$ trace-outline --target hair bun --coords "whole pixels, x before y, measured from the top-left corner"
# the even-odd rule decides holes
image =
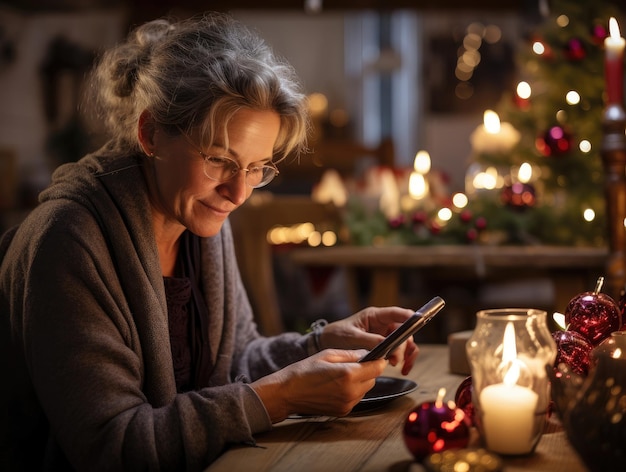
[[[112,72],[112,77],[116,83],[114,90],[115,94],[120,97],[126,97],[132,94],[134,87],[139,75],[139,70],[144,66],[150,62],[151,55],[152,51],[156,44],[160,43],[175,27],[168,21],[163,19],[158,19],[147,23],[138,28],[135,32],[134,37],[134,41],[129,41],[122,55],[118,59]]]

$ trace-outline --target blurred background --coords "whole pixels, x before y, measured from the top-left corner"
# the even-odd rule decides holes
[[[560,0],[476,0],[470,3],[454,0],[275,0],[262,2],[245,0],[3,0],[0,9],[0,231],[16,224],[36,205],[37,195],[49,182],[52,171],[61,163],[75,161],[105,141],[99,121],[80,103],[88,72],[101,51],[121,40],[134,25],[163,16],[183,18],[210,10],[227,11],[258,32],[296,68],[308,95],[313,125],[310,153],[296,162],[284,162],[279,178],[233,216],[244,278],[256,310],[280,313],[278,324],[266,324],[266,333],[285,327],[302,329],[318,316],[342,317],[360,306],[346,295],[351,290],[363,295],[371,287],[360,272],[350,278],[338,267],[304,267],[293,262],[289,251],[306,246],[358,245],[373,246],[453,244],[553,244],[602,248],[606,246],[600,162],[601,114],[605,97],[602,41],[608,36],[607,17],[614,15],[623,20],[620,1]],[[555,296],[551,276],[498,285],[479,267],[463,282],[444,276],[436,288],[424,284],[428,274],[403,268],[400,289],[410,295],[399,300],[413,306],[444,289],[462,313],[439,331],[439,338],[470,325],[474,309],[481,304],[522,303],[530,298],[538,305],[554,308]],[[310,222],[317,218],[318,229],[298,239],[269,231]],[[497,132],[484,134],[488,110],[497,110]],[[582,274],[581,288],[598,275],[598,263]],[[250,208],[261,219],[254,234],[250,231]],[[312,234],[325,234],[320,227],[333,235],[316,241]],[[263,285],[264,274],[271,274],[271,284]],[[522,170],[532,172],[521,180]]]

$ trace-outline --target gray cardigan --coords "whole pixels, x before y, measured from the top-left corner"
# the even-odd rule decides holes
[[[11,454],[18,455],[21,447],[27,452],[27,458],[36,462],[41,457],[49,470],[68,461],[77,470],[200,470],[212,462],[231,443],[254,443],[253,435],[272,427],[266,410],[245,379],[253,380],[315,352],[311,337],[290,332],[270,339],[259,336],[236,263],[230,226],[227,221],[218,235],[202,240],[201,259],[202,284],[209,312],[209,336],[212,371],[209,388],[183,394],[176,394],[170,346],[164,286],[150,216],[150,207],[139,156],[117,156],[110,145],[76,163],[68,164],[55,171],[51,186],[41,194],[40,204],[15,232],[6,233],[0,245],[0,308],[3,342],[10,336],[13,350],[2,364],[2,377],[7,379],[8,411],[8,434]]]

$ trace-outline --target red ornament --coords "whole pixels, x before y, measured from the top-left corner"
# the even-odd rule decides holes
[[[586,57],[587,53],[585,46],[582,40],[578,38],[571,38],[567,43],[564,51],[565,55],[569,60],[574,61],[581,61]]]
[[[470,425],[475,425],[474,419],[475,409],[472,400],[472,390],[473,392],[472,383],[472,377],[468,375],[461,383],[457,389],[455,396],[455,402],[457,407],[463,410]]]
[[[482,217],[478,217],[475,221],[475,226],[479,231],[484,230],[487,226],[487,222],[486,218]]]
[[[562,363],[566,364],[574,373],[584,376],[588,375],[590,364],[590,356],[593,346],[586,338],[576,331],[566,330],[568,331],[556,331],[551,334],[557,346],[557,355],[554,366],[558,373],[558,365]]]
[[[599,45],[603,45],[604,41],[608,35],[606,28],[601,24],[595,24],[591,29],[591,39],[594,44]]]
[[[566,131],[563,127],[556,125],[546,131],[542,137],[537,138],[536,143],[535,143],[538,150],[546,157],[553,156],[560,156],[569,152],[572,146],[572,139],[571,134]]]
[[[455,406],[445,405],[441,399],[442,395],[440,391],[439,399],[434,402],[424,402],[410,412],[405,422],[403,432],[404,442],[417,461],[422,461],[432,453],[444,451],[450,449],[458,449],[467,447],[469,440],[470,425],[463,410]]]
[[[569,330],[576,331],[582,335],[594,346],[596,346],[611,335],[612,332],[619,330],[622,324],[621,314],[618,304],[608,295],[600,291],[604,281],[604,277],[599,277],[594,291],[581,293],[572,298],[565,310],[565,321]]]
[[[502,202],[507,206],[513,209],[522,211],[535,206],[536,200],[535,188],[531,184],[518,182],[503,187],[500,197]]]

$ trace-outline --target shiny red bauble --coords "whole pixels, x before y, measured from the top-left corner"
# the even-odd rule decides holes
[[[593,346],[588,340],[579,333],[575,331],[567,330],[569,331],[558,331],[551,333],[557,347],[557,356],[554,365],[557,370],[560,363],[564,363],[575,373],[583,376],[587,376],[590,368],[590,357]]]
[[[449,405],[439,401],[423,403],[410,412],[405,422],[403,432],[404,442],[417,461],[422,461],[432,453],[444,451],[450,449],[457,449],[466,447],[469,441],[470,425],[463,410],[453,405]]]
[[[577,332],[584,336],[593,346],[596,346],[611,335],[611,333],[620,329],[622,323],[620,308],[613,298],[606,294],[600,291],[604,280],[601,276],[597,282],[596,289],[592,292],[584,292],[573,297],[568,304],[565,310],[565,320],[568,330]]]

